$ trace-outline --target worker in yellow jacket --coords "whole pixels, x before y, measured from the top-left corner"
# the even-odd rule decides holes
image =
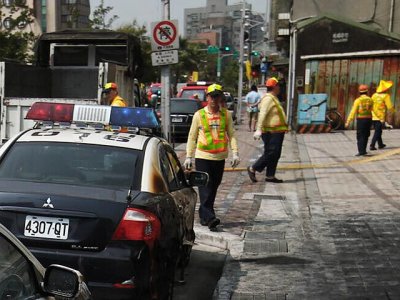
[[[370,146],[370,150],[377,150],[375,146],[377,141],[378,145],[378,148],[381,149],[386,147],[382,140],[382,130],[384,126],[386,119],[387,112],[393,112],[394,110],[389,93],[386,92],[392,87],[393,83],[392,81],[388,81],[380,80],[379,85],[375,93],[371,97],[374,103],[374,110],[372,116],[373,123],[374,127],[374,134]]]
[[[105,96],[106,103],[105,104],[107,105],[123,107],[126,107],[127,105],[126,101],[121,97],[119,96],[118,92],[118,88],[117,84],[113,82],[109,82],[104,86],[103,91],[102,91]]]
[[[264,153],[253,165],[248,167],[247,171],[251,181],[256,182],[257,181],[255,172],[261,172],[266,168],[266,175],[265,182],[282,183],[283,180],[276,178],[275,175],[277,167],[281,154],[284,136],[288,129],[286,117],[284,110],[277,97],[280,92],[280,88],[278,80],[273,77],[266,80],[267,94],[261,99],[260,110],[257,122],[257,129],[253,136],[257,141],[261,137],[264,143]]]
[[[358,152],[356,156],[366,155],[367,153],[366,149],[368,144],[368,139],[370,135],[370,130],[372,122],[373,101],[368,95],[368,86],[362,83],[359,87],[359,91],[360,95],[354,102],[351,111],[345,124],[345,126],[347,129],[356,116],[357,122],[357,142]]]
[[[237,142],[233,125],[232,115],[230,111],[223,107],[223,102],[224,96],[221,85],[213,84],[207,88],[207,106],[196,112],[193,117],[187,142],[186,157],[184,164],[185,169],[191,170],[193,157],[195,157],[195,166],[197,171],[202,171],[208,173],[209,179],[207,185],[199,188],[200,206],[199,211],[200,221],[201,225],[206,226],[212,231],[217,231],[217,227],[220,223],[220,219],[216,217],[214,209],[214,204],[218,188],[222,180],[225,164],[225,160],[228,156],[228,147],[230,146],[233,153],[231,165],[234,169],[240,162]]]

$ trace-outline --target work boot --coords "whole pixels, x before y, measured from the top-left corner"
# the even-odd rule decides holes
[[[220,223],[220,219],[218,218],[214,218],[208,222],[208,226],[211,232],[212,231],[217,231],[217,227]]]
[[[251,181],[254,183],[255,182],[257,182],[256,175],[254,171],[251,171],[251,167],[249,165],[247,168],[247,172]]]
[[[283,183],[283,180],[279,179],[275,177],[266,177],[265,180],[266,182],[279,183]]]

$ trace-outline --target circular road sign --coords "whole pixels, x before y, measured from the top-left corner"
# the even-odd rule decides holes
[[[160,45],[161,46],[168,46],[173,44],[176,39],[177,35],[177,30],[175,24],[170,21],[161,21],[154,27],[153,34],[153,38],[156,44]]]

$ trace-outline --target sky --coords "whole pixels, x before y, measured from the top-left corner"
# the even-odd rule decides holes
[[[140,25],[145,25],[149,32],[152,21],[153,22],[161,21],[162,11],[162,0],[104,0],[104,5],[113,7],[112,14],[118,15],[120,18],[113,23],[114,28],[122,25],[131,23],[132,21],[136,19]],[[183,34],[183,27],[184,9],[189,8],[204,7],[206,4],[206,0],[170,0],[170,9],[171,19],[177,19],[179,23],[179,28],[180,34]],[[246,2],[252,4],[252,9],[253,11],[266,14],[266,4],[267,0],[246,0]],[[91,9],[92,11],[100,4],[101,0],[90,0]],[[228,5],[236,4],[242,2],[239,0],[228,0]]]

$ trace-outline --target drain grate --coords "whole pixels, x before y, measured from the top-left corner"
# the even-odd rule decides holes
[[[285,239],[285,232],[279,231],[262,232],[252,231],[245,232],[244,245],[244,250],[243,248],[244,253],[252,253],[260,255],[264,254],[281,253],[288,253],[288,245]]]
[[[286,294],[272,294],[260,293],[256,293],[240,292],[234,291],[231,296],[230,300],[287,300]]]
[[[285,196],[278,195],[274,195],[258,194],[254,194],[254,199],[257,200],[285,200]]]
[[[279,231],[264,232],[248,231],[246,232],[245,233],[245,239],[258,239],[262,240],[267,239],[285,239],[285,232]]]
[[[285,240],[245,240],[244,245],[244,253],[254,253],[258,255],[263,254],[282,253],[286,253],[288,252],[288,248],[287,241]]]

